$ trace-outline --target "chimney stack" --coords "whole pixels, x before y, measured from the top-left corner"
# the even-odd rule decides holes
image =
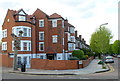
[[[77,29],[75,32],[75,38],[77,38]]]
[[[79,39],[81,40],[82,35],[79,35]]]

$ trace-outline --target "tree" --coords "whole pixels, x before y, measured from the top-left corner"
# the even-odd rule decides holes
[[[111,40],[113,36],[111,35],[111,31],[105,27],[101,27],[97,29],[92,35],[90,41],[90,46],[92,50],[93,51],[99,54],[100,59],[101,58],[101,54],[104,54],[108,52],[109,50],[110,38]]]
[[[120,40],[117,40],[113,43],[112,48],[113,53],[118,54],[120,54]]]
[[[110,44],[109,47],[108,55],[109,53],[110,55],[114,53],[113,52],[112,48],[113,44]]]

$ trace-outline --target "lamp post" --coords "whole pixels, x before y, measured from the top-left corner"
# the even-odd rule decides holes
[[[101,31],[101,27],[104,25],[107,25],[109,23],[105,23],[100,25],[100,29]],[[104,53],[103,56],[102,60],[104,61],[105,60]]]
[[[19,37],[17,37],[13,32],[11,35],[13,39],[14,43],[14,53],[13,66],[13,71],[17,71],[18,70],[17,63],[17,57],[18,49],[20,46],[20,40],[22,36],[23,32],[24,31],[19,31]]]
[[[100,28],[104,25],[107,25],[109,23],[105,23],[103,24],[102,25],[101,23]]]

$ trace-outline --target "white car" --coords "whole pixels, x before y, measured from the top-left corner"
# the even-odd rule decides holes
[[[118,58],[120,58],[120,55],[117,55]]]
[[[105,63],[114,63],[113,57],[112,56],[109,56],[105,57]]]

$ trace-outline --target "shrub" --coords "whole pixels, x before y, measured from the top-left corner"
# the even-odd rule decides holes
[[[86,58],[88,58],[88,55],[85,55]]]
[[[81,60],[79,58],[75,57],[70,57],[69,60]]]
[[[87,60],[87,59],[85,54],[81,60]]]
[[[72,52],[72,56],[75,57],[79,58],[81,61],[84,56],[84,52],[81,50],[75,50]]]
[[[103,61],[99,61],[98,64],[100,64],[104,65],[104,62]]]

